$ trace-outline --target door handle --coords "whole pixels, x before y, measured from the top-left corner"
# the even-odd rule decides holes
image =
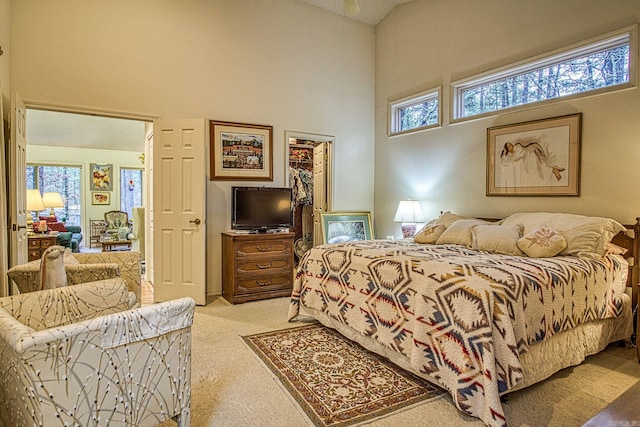
[[[201,220],[197,218],[194,220],[189,221],[189,223],[193,223],[197,225],[199,225],[201,222]]]

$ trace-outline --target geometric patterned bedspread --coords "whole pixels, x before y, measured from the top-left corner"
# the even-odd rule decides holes
[[[365,336],[375,339],[389,349],[405,355],[414,370],[435,381],[447,389],[459,409],[491,426],[507,425],[499,397],[523,379],[519,357],[531,344],[590,320],[615,317],[621,314],[628,264],[621,256],[609,255],[598,260],[588,260],[574,257],[533,258],[494,254],[473,250],[457,245],[431,245],[417,244],[410,240],[373,240],[349,242],[319,246],[308,251],[301,260],[297,271],[288,315],[290,320],[298,315],[300,305],[318,310]]]

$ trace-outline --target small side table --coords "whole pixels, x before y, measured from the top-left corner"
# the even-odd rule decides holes
[[[42,258],[42,254],[45,250],[51,246],[54,246],[58,244],[58,237],[54,235],[46,234],[39,235],[37,234],[35,235],[28,236],[28,261],[32,261],[37,260]]]
[[[100,242],[102,246],[102,252],[116,251],[118,247],[123,247],[121,246],[127,247],[123,250],[130,250],[132,244],[131,240],[101,240]]]

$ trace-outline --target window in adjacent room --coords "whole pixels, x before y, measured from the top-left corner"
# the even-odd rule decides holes
[[[138,207],[143,206],[142,181],[143,175],[143,170],[141,169],[120,168],[120,210],[126,212],[130,218],[133,218],[133,207]]]
[[[441,122],[440,106],[441,88],[437,88],[397,100],[393,101],[389,103],[389,132],[390,136],[428,129],[440,126]]]
[[[56,166],[48,165],[27,165],[26,170],[27,189],[39,189],[42,194],[46,192],[56,192],[61,195],[65,207],[59,208],[55,208],[54,211],[58,220],[70,225],[81,225],[81,192],[80,185],[81,167],[60,165]]]
[[[453,97],[453,119],[458,120],[492,113],[534,103],[572,96],[584,96],[631,87],[636,80],[636,25],[584,43],[560,50],[463,80],[452,83]]]

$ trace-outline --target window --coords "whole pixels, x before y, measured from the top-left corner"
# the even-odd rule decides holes
[[[134,169],[120,168],[120,202],[121,206],[120,210],[128,213],[130,219],[133,217],[133,207],[143,206],[142,191],[142,185],[143,169]]]
[[[441,89],[439,88],[391,102],[389,105],[389,129],[390,135],[395,135],[427,129],[440,126],[440,99]]]
[[[454,120],[472,117],[543,101],[574,95],[614,90],[631,86],[631,73],[635,66],[635,50],[630,49],[635,35],[635,26],[591,42],[543,56],[452,84],[454,97],[453,116]]]
[[[64,207],[54,209],[56,216],[60,221],[65,222],[70,225],[81,225],[81,197],[80,184],[81,168],[78,166],[61,166],[27,165],[26,172],[27,189],[39,189],[41,193],[48,192],[57,192],[62,196]]]

